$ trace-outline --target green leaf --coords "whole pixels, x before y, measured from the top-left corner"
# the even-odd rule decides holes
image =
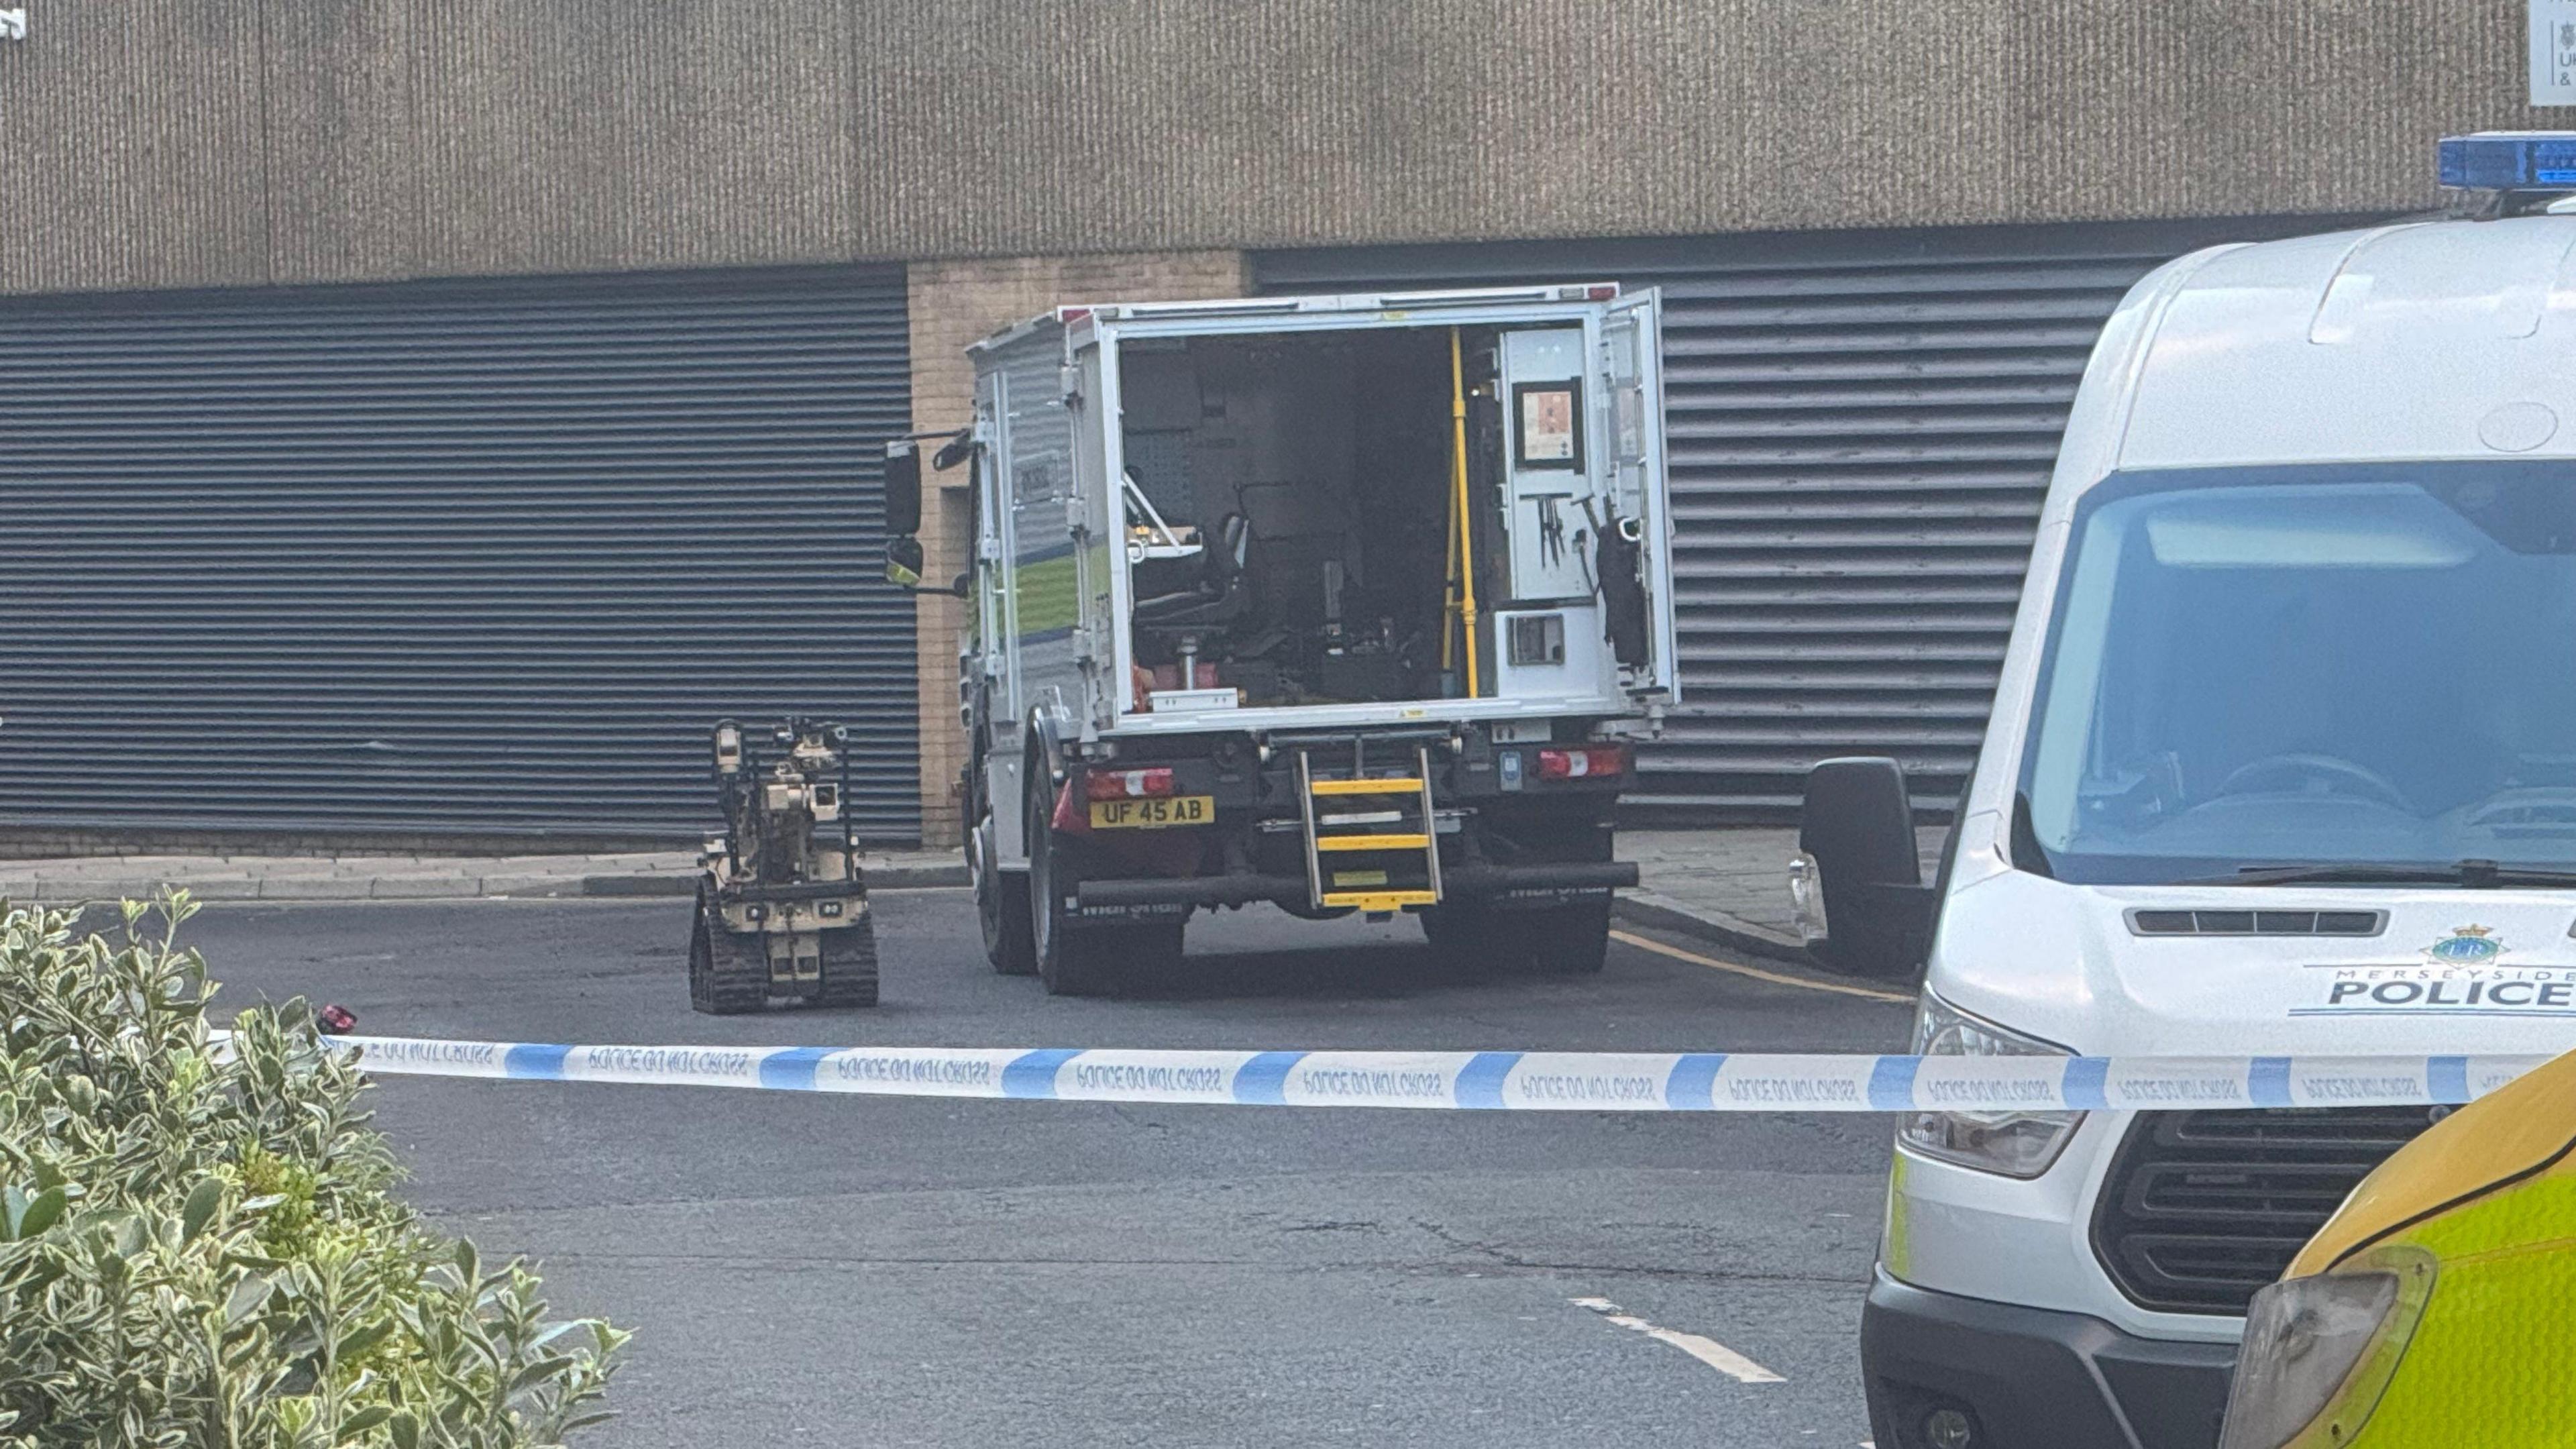
[[[393,1332],[393,1323],[381,1321],[355,1330],[339,1343],[337,1353],[342,1361],[358,1358],[385,1340]]]
[[[572,1365],[573,1361],[568,1355],[548,1355],[526,1364],[511,1377],[506,1392],[515,1395],[538,1383],[556,1376]]]
[[[199,1178],[188,1194],[182,1209],[182,1242],[193,1242],[203,1231],[221,1205],[224,1186],[219,1178],[209,1174]]]
[[[362,1409],[343,1420],[337,1427],[336,1434],[339,1442],[351,1442],[373,1429],[388,1422],[393,1416],[393,1411],[381,1404]]]
[[[415,1415],[408,1410],[393,1413],[388,1422],[389,1432],[395,1449],[419,1449],[420,1439],[420,1425]]]
[[[56,1186],[46,1190],[27,1202],[22,1212],[17,1215],[13,1236],[20,1239],[29,1239],[43,1233],[62,1217],[68,1200],[64,1187]]]

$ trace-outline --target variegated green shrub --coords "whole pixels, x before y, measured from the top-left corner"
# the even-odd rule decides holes
[[[549,1322],[536,1278],[517,1262],[487,1272],[469,1245],[434,1233],[390,1191],[398,1168],[357,1104],[364,1085],[344,1054],[326,1050],[303,1003],[244,1011],[225,1040],[209,1029],[211,982],[199,957],[173,940],[192,907],[182,895],[147,907],[128,904],[120,930],[84,935],[65,913],[13,908],[0,915],[0,1446],[162,1446],[213,1449],[321,1449],[338,1445],[502,1449],[554,1444],[594,1419],[624,1334],[596,1321]]]

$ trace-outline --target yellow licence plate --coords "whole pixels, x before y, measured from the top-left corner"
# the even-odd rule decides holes
[[[1174,797],[1093,801],[1089,803],[1090,823],[1094,829],[1176,827],[1208,824],[1213,822],[1213,796],[1182,796]]]

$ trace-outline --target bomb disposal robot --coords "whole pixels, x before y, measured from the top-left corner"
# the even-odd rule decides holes
[[[874,1006],[879,996],[873,924],[846,810],[845,730],[836,725],[793,717],[767,732],[767,742],[729,720],[717,724],[713,738],[714,771],[727,832],[706,841],[691,946],[689,979],[694,1010],[719,1015],[758,1010],[775,996],[823,1007]]]

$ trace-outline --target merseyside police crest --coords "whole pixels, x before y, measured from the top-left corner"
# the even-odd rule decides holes
[[[2450,936],[2437,941],[2425,949],[2424,954],[2429,961],[2444,965],[2471,966],[2492,963],[2504,953],[2505,945],[2487,926],[2471,925],[2459,928]]]

